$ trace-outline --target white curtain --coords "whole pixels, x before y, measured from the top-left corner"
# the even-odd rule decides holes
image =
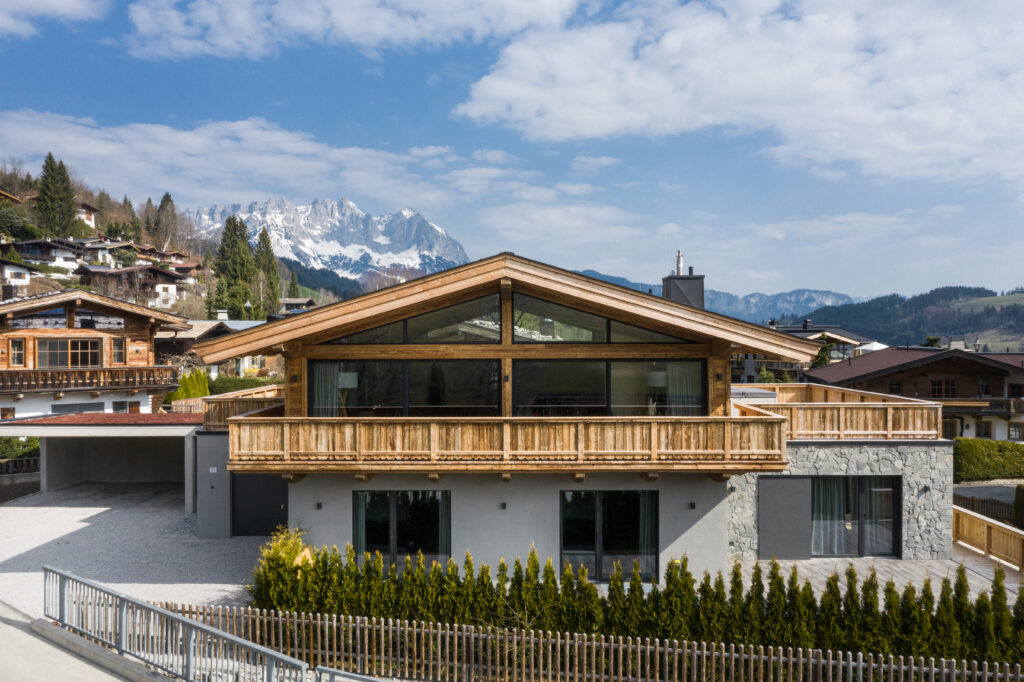
[[[702,416],[704,387],[702,365],[699,361],[666,362],[667,378],[667,414],[671,416]]]
[[[840,556],[847,553],[845,543],[846,536],[847,482],[846,478],[841,476],[827,476],[825,477],[815,477],[812,482],[812,556]]]
[[[309,416],[318,417],[339,417],[339,391],[337,381],[338,374],[342,371],[343,363],[339,361],[331,361],[317,360],[310,363],[310,378],[311,386],[309,412]]]

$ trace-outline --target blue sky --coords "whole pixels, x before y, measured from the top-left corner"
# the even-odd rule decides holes
[[[821,287],[860,296],[918,292],[950,283],[1006,289],[1023,284],[1021,215],[1024,174],[1024,6],[962,6],[941,2],[867,2],[741,0],[683,3],[649,0],[615,4],[584,0],[290,0],[141,0],[124,4],[95,0],[0,0],[0,61],[6,66],[0,110],[0,158],[18,158],[34,170],[51,150],[90,185],[141,201],[169,190],[180,206],[239,203],[281,196],[297,202],[346,196],[374,214],[413,206],[461,241],[473,259],[507,249],[562,266],[652,281],[665,274],[679,248],[713,288],[738,293]]]

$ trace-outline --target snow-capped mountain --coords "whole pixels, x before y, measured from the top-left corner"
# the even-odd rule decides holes
[[[308,267],[331,270],[343,277],[362,279],[384,272],[401,278],[405,272],[433,273],[469,261],[463,247],[440,227],[424,218],[419,212],[406,208],[390,215],[370,216],[351,201],[344,198],[340,200],[315,200],[309,205],[295,205],[285,199],[274,199],[242,205],[219,205],[191,210],[187,214],[195,222],[201,237],[216,240],[227,218],[234,214],[245,222],[253,241],[265,225],[277,256],[295,259]]]

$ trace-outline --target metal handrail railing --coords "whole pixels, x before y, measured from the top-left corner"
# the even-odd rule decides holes
[[[382,682],[382,678],[359,674],[338,669],[325,666],[316,666],[315,671],[318,682]]]
[[[308,668],[307,663],[252,643],[231,634],[115,591],[97,583],[49,566],[44,566],[44,615],[62,627],[115,650],[121,655],[130,656],[156,669],[188,682],[213,679],[250,680],[254,682],[304,682]]]

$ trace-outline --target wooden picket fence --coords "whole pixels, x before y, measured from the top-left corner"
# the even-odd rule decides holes
[[[316,666],[323,666],[362,675],[434,682],[1021,682],[1021,665],[958,660],[741,645],[537,631],[266,610],[234,607],[164,604],[160,606]]]
[[[1002,522],[1013,525],[1013,504],[990,498],[976,498],[954,493],[954,505],[958,506],[963,508]]]

